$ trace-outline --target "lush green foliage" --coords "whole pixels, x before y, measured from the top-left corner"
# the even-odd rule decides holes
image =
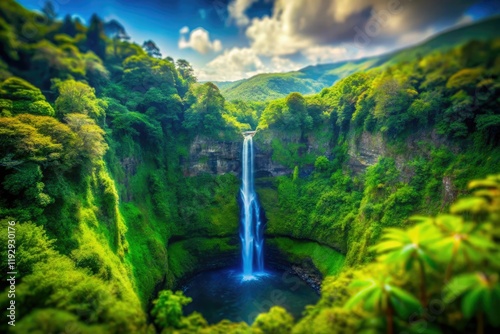
[[[171,236],[188,235],[202,226],[207,234],[225,236],[237,227],[236,179],[230,175],[215,178],[208,176],[195,181],[185,179],[179,162],[190,142],[203,128],[205,134],[214,138],[234,136],[240,128],[249,128],[246,121],[256,125],[256,114],[247,108],[245,113],[226,103],[215,86],[196,84],[190,63],[180,60],[175,65],[171,60],[150,57],[144,50],[120,37],[108,38],[105,33],[106,24],[97,16],[93,15],[88,28],[69,16],[62,21],[53,19],[30,21],[38,15],[27,11],[13,1],[4,1],[0,6],[0,23],[7,33],[1,35],[7,48],[1,50],[0,105],[0,213],[3,225],[7,219],[17,221],[22,276],[17,297],[23,310],[17,322],[20,333],[39,328],[58,332],[68,322],[83,332],[146,332],[146,312],[155,288],[164,278],[168,266],[167,243]],[[23,23],[36,25],[36,34],[22,39]],[[193,112],[203,116],[195,126],[188,126]],[[171,276],[171,285],[181,276]]]
[[[190,301],[178,293],[174,295],[171,291],[162,292],[156,305],[169,304],[163,310],[176,315],[163,325],[169,327],[188,328],[192,331],[216,331],[259,333],[319,333],[342,332],[380,332],[441,333],[439,328],[469,332],[476,326],[478,334],[500,325],[494,309],[500,302],[500,283],[497,278],[500,267],[498,259],[500,248],[497,241],[500,224],[500,175],[469,183],[469,188],[474,191],[472,196],[461,199],[451,206],[450,213],[431,217],[416,216],[412,218],[417,224],[407,229],[389,229],[385,231],[381,240],[373,249],[378,255],[377,260],[358,269],[345,270],[335,277],[329,277],[324,281],[321,301],[316,305],[308,308],[303,319],[294,325],[294,319],[282,308],[274,307],[267,313],[258,316],[251,328],[224,328],[224,322],[211,326],[200,320],[195,326],[192,318],[199,319],[197,313],[179,319],[181,305]],[[422,291],[422,279],[427,279],[426,290]],[[474,316],[478,319],[475,324],[468,320]],[[454,240],[451,244],[447,241],[450,235]],[[442,267],[452,268],[443,272]],[[420,293],[420,300],[415,296]]]
[[[475,326],[478,333],[484,333],[486,329],[499,326],[498,321],[493,315],[495,307],[500,301],[498,274],[500,268],[498,260],[499,249],[498,242],[499,211],[500,176],[491,176],[484,180],[471,182],[469,187],[474,190],[473,196],[463,198],[450,207],[451,213],[439,215],[434,218],[418,216],[414,217],[415,225],[407,229],[389,229],[385,231],[380,242],[372,249],[378,253],[377,261],[354,270],[345,270],[335,278],[326,279],[323,284],[322,298],[316,306],[309,308],[305,317],[293,328],[295,333],[353,332],[362,330],[391,333],[400,331],[415,332],[439,333],[439,327],[445,330],[472,332]],[[475,323],[468,321],[474,316],[478,317]],[[450,235],[453,240],[452,244],[447,240]]]
[[[473,177],[483,177],[498,170],[499,128],[496,124],[500,73],[495,65],[498,60],[498,40],[484,42],[471,42],[445,53],[432,53],[427,56],[379,69],[353,74],[317,95],[302,100],[292,93],[287,99],[270,102],[263,112],[259,125],[259,136],[255,138],[261,147],[268,147],[273,161],[287,167],[290,172],[297,166],[302,177],[286,176],[277,178],[272,184],[264,183],[265,188],[260,190],[262,201],[269,220],[268,229],[270,233],[316,240],[346,252],[348,265],[363,262],[370,258],[368,247],[379,239],[383,228],[407,226],[411,213],[431,214],[444,209],[459,193],[464,191],[467,180]],[[470,49],[479,45],[485,50],[479,61],[469,55]],[[313,120],[312,131],[308,125],[307,115]],[[478,67],[478,61],[486,66]]]
[[[363,328],[381,331],[443,328],[452,331],[486,331],[499,325],[494,313],[498,304],[499,178],[495,177],[471,184],[477,194],[451,206],[451,214],[411,221],[410,214],[436,214],[467,193],[466,181],[497,172],[500,161],[498,99],[500,68],[498,39],[465,43],[455,39],[444,48],[412,49],[389,57],[308,68],[275,81],[272,75],[259,76],[263,91],[247,90],[243,96],[281,98],[267,103],[228,101],[213,83],[198,84],[188,61],[163,58],[153,41],[145,41],[144,48],[128,42],[123,27],[92,16],[88,27],[69,16],[57,21],[53,8],[46,7],[41,14],[27,11],[12,0],[0,2],[0,219],[3,231],[10,220],[16,221],[19,280],[15,297],[20,309],[16,332],[134,333],[138,332],[269,333],[353,332]],[[209,326],[200,314],[184,316],[181,309],[190,299],[167,290],[154,297],[158,287],[173,288],[183,278],[205,268],[214,258],[233,259],[238,249],[238,178],[234,175],[191,174],[185,165],[195,139],[208,138],[216,143],[241,141],[239,131],[259,128],[255,142],[258,151],[281,176],[257,179],[259,198],[266,212],[269,243],[294,263],[311,262],[325,277],[322,300],[296,322],[282,308],[273,308],[251,324],[223,322]],[[292,89],[308,94],[341,78],[335,85],[312,97],[288,92]],[[447,306],[441,314],[427,314],[436,298]],[[23,34],[30,25],[37,25],[30,36]],[[0,305],[6,308],[6,294],[2,294]],[[408,328],[408,316],[416,321]],[[270,93],[263,84],[274,87]]]

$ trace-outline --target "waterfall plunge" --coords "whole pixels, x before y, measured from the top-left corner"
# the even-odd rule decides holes
[[[254,159],[253,142],[252,138],[254,133],[244,133],[244,138],[242,160],[242,175],[241,198],[242,205],[241,220],[241,230],[240,235],[242,243],[243,276],[244,280],[249,280],[254,278],[254,273],[261,273],[264,271],[263,256],[263,228],[260,213],[260,208],[257,200],[257,196],[254,190]]]

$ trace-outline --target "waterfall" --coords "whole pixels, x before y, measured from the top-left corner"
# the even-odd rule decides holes
[[[242,207],[241,214],[241,230],[240,234],[242,245],[243,275],[245,279],[252,279],[255,272],[264,272],[263,253],[263,226],[260,215],[260,208],[258,203],[257,196],[254,190],[254,161],[253,138],[254,132],[244,133],[244,137],[242,159],[242,175],[241,198]]]

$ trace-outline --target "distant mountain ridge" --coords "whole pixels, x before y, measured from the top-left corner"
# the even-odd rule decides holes
[[[445,31],[433,36],[419,44],[400,50],[378,56],[326,64],[311,65],[296,71],[281,73],[265,73],[256,75],[250,78],[231,82],[214,82],[227,100],[262,101],[271,100],[284,97],[293,92],[298,92],[304,95],[318,93],[325,87],[329,87],[337,81],[358,71],[367,70],[377,67],[390,65],[402,61],[411,60],[434,51],[445,51],[458,46],[472,40],[485,40],[500,36],[500,15],[471,24]]]

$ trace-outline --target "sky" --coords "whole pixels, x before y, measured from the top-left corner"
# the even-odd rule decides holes
[[[500,13],[500,1],[496,0],[266,0],[52,0],[59,18],[68,14],[79,17],[85,23],[94,12],[106,21],[114,19],[122,23],[131,40],[141,45],[146,40],[152,39],[159,47],[163,56],[186,59],[192,64],[199,81],[233,81],[250,77],[259,73],[286,72],[321,63],[329,63],[381,54],[420,42],[441,31],[476,21]],[[41,10],[46,0],[18,0],[21,4],[30,9]]]

